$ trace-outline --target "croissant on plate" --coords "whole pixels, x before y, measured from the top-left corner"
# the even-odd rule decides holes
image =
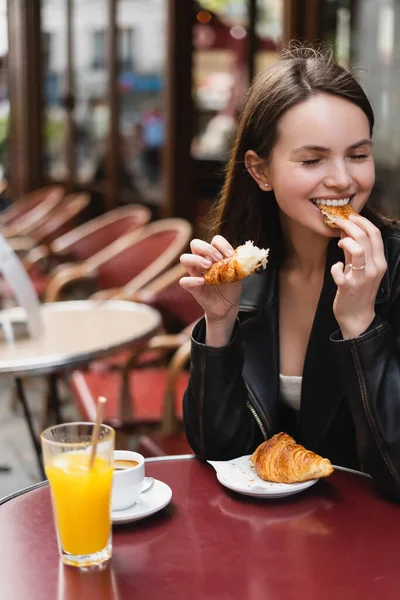
[[[256,271],[260,267],[266,268],[268,253],[269,251],[253,245],[253,242],[247,241],[244,245],[238,246],[232,256],[222,259],[211,266],[204,274],[205,283],[211,285],[217,285],[239,281],[247,277]]]
[[[289,483],[300,482],[329,476],[334,471],[331,462],[315,453],[306,449],[295,441],[288,433],[281,432],[259,445],[250,458],[259,477],[268,481],[280,483]]]

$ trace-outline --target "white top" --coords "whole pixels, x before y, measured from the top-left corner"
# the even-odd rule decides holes
[[[299,411],[301,402],[301,398],[302,376],[289,376],[280,374],[280,398],[283,403],[290,408],[294,410]]]

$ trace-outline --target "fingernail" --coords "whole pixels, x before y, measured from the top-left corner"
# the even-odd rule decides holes
[[[227,252],[228,256],[232,256],[234,254],[234,250],[230,248],[230,249],[227,250]]]
[[[223,257],[221,253],[217,252],[215,252],[214,255],[216,260],[221,260]]]
[[[202,261],[202,266],[204,266],[206,268],[210,268],[212,264],[212,263],[209,259],[205,259],[203,260]]]

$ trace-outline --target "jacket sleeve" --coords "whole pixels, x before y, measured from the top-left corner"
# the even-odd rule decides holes
[[[378,315],[365,333],[356,338],[343,340],[339,331],[333,334],[331,338],[343,374],[349,405],[355,425],[358,452],[365,471],[371,475],[383,491],[393,499],[400,501],[400,293],[391,304],[387,320]]]
[[[184,422],[186,435],[193,450],[201,459],[226,460],[250,453],[264,439],[247,405],[247,391],[242,377],[243,357],[241,343],[240,326],[236,324],[229,344],[221,349],[204,345],[205,333],[205,322],[203,318],[195,327],[192,334],[191,364],[189,384],[184,396],[183,405]]]

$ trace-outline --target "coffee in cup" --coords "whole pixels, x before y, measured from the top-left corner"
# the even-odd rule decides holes
[[[111,507],[113,511],[123,510],[132,506],[137,503],[143,490],[145,475],[145,461],[143,456],[137,452],[120,450],[114,451],[114,465]]]
[[[114,470],[117,471],[135,467],[139,465],[139,462],[134,460],[122,459],[115,459],[114,462]]]

